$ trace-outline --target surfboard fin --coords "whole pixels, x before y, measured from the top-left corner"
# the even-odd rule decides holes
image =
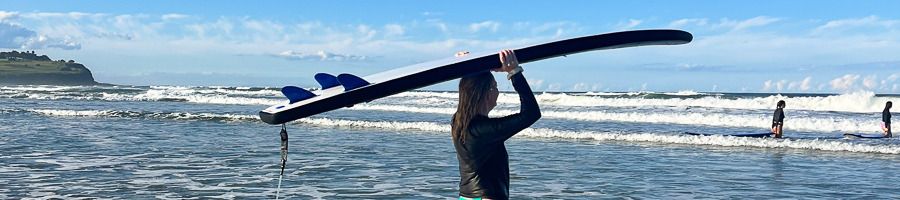
[[[370,85],[370,83],[357,76],[350,74],[341,74],[337,76],[338,83],[339,82],[343,86],[345,90],[343,91],[348,91],[368,85]]]
[[[316,96],[316,95],[309,91],[295,86],[286,86],[281,89],[281,91],[290,101],[290,103],[294,103],[297,102],[314,97]]]
[[[329,88],[334,87],[340,85],[340,83],[336,77],[330,74],[324,73],[316,73],[314,77],[315,79],[319,84],[323,90]]]

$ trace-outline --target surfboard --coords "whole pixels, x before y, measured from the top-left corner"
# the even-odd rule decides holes
[[[708,136],[712,136],[717,135],[721,136],[742,137],[765,138],[763,137],[773,137],[773,133],[768,132],[760,133],[750,133],[730,134],[711,134],[701,133],[687,132],[683,132],[683,134],[691,135]]]
[[[880,139],[885,138],[883,135],[879,134],[857,134],[849,133],[845,133],[843,134],[844,138],[853,139]]]
[[[324,84],[318,95],[295,102],[288,102],[271,106],[259,112],[260,120],[270,124],[280,124],[321,113],[370,101],[403,92],[459,78],[471,74],[486,71],[501,66],[498,57],[499,50],[473,54],[463,54],[443,59],[402,67],[363,77],[347,74],[342,74],[337,76],[340,86]],[[520,64],[588,51],[612,49],[652,45],[676,45],[688,43],[694,38],[690,33],[679,30],[636,30],[593,35],[561,40],[518,48],[513,48]],[[353,85],[346,85],[345,81]],[[333,86],[328,88],[324,86]]]

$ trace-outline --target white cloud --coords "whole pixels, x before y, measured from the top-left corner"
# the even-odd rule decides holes
[[[721,23],[716,26],[726,27],[730,27],[732,31],[737,31],[747,29],[753,27],[765,26],[781,20],[779,18],[775,18],[764,16],[758,16],[753,18],[745,20],[737,21],[738,20],[723,19],[719,22]]]
[[[832,80],[830,82],[832,89],[839,91],[848,91],[856,88],[856,80],[860,78],[860,75],[854,74],[847,74],[845,75],[840,77]]]
[[[642,22],[642,20],[633,19],[629,19],[627,23],[621,22],[617,25],[618,28],[616,29],[620,30],[624,30],[631,29],[641,24]]]
[[[560,91],[561,85],[562,84],[556,83],[552,83],[548,85],[546,90],[544,91]]]
[[[543,79],[535,79],[537,80],[529,81],[529,85],[533,88],[534,88],[535,91],[540,90],[542,85],[543,85],[544,81]]]
[[[571,91],[586,91],[588,88],[588,84],[586,83],[580,82],[582,83],[578,83],[574,84]]]
[[[877,80],[877,76],[875,75],[869,75],[871,76],[866,76],[863,80],[863,86],[868,89],[875,89],[878,85]]]
[[[807,77],[800,81],[791,81],[788,85],[787,89],[790,90],[808,91],[811,87],[811,77]]]
[[[373,38],[374,38],[377,33],[378,32],[367,25],[357,25],[357,30],[359,35],[360,34],[364,36],[356,39],[358,39],[363,41],[367,41],[372,39]]]
[[[360,61],[368,58],[365,56],[342,54],[333,53],[322,51],[321,50],[314,53],[308,53],[292,51],[288,50],[274,55],[274,56],[295,60],[308,60],[331,61]]]
[[[23,18],[26,18],[38,20],[52,20],[67,19],[72,20],[93,19],[101,19],[110,15],[103,13],[94,13],[72,12],[65,13],[61,12],[31,12],[29,13],[23,13],[19,15]]]
[[[81,44],[70,39],[61,39],[39,34],[36,32],[27,28],[17,25],[0,22],[0,48],[24,49],[29,50],[51,48],[57,48],[67,50],[81,49]]]
[[[30,38],[36,36],[36,33],[33,31],[20,26],[6,23],[0,22],[0,48],[20,48],[22,44]]]
[[[396,24],[388,24],[384,26],[385,32],[384,30],[384,34],[387,36],[402,36],[405,32],[404,28],[402,25]]]
[[[900,79],[900,73],[895,73],[891,75],[885,80],[892,81],[890,82],[896,81],[899,77]]]
[[[27,40],[21,45],[20,49],[34,49],[57,48],[67,50],[76,50],[81,49],[81,44],[77,42],[72,41],[68,39],[60,39],[50,38],[46,36],[42,35],[38,35],[37,37],[32,37]]]
[[[805,77],[801,83],[799,89],[802,91],[808,91],[811,87],[811,77]]]
[[[500,23],[495,21],[484,21],[477,23],[473,23],[469,25],[469,30],[472,32],[479,32],[483,30],[487,30],[491,32],[495,32],[499,29]]]
[[[166,14],[161,16],[161,19],[165,21],[168,20],[174,20],[183,19],[189,17],[189,15],[180,14],[176,13],[169,13],[171,14]]]
[[[0,11],[0,22],[2,22],[8,20],[12,20],[18,17],[18,12],[12,12],[4,11]]]
[[[787,80],[781,80],[775,84],[776,86],[777,91],[779,91],[779,92],[785,89],[785,85],[787,84]]]
[[[771,80],[766,80],[763,84],[762,92],[763,91],[768,91],[772,89],[773,85],[773,81]]]
[[[708,21],[708,19],[702,18],[691,18],[687,19],[680,19],[673,21],[669,23],[668,27],[675,28],[679,28],[692,25],[699,26],[703,26],[707,25]]]
[[[853,28],[862,28],[866,27],[873,28],[885,28],[889,29],[894,28],[900,25],[900,20],[894,20],[882,19],[874,15],[861,18],[854,18],[833,20],[826,23],[814,29],[814,32],[819,33],[827,31],[843,30]]]

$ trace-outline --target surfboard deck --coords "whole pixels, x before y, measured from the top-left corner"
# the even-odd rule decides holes
[[[343,87],[337,86],[322,90],[317,96],[293,103],[285,103],[269,107],[259,112],[260,120],[270,124],[280,124],[321,113],[370,101],[403,92],[463,77],[467,75],[489,70],[501,66],[498,57],[499,50],[475,54],[470,54],[422,63],[395,69],[363,77],[369,84],[344,91]],[[586,36],[533,45],[522,48],[513,49],[520,64],[588,51],[612,49],[652,45],[676,45],[688,43],[694,38],[690,33],[679,30],[635,30]]]
[[[751,137],[756,138],[773,137],[774,135],[775,134],[769,132],[759,133],[750,133],[730,134],[713,134],[701,133],[687,132],[683,132],[683,134],[691,135],[708,136],[712,136],[717,135],[722,136],[743,137]]]
[[[849,133],[845,133],[843,134],[844,138],[853,139],[881,139],[885,138],[883,135],[879,134],[859,134]]]

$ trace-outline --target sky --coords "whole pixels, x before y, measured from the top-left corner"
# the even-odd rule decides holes
[[[313,1],[31,1],[3,1],[0,7],[0,50],[34,51],[58,59],[73,60],[86,65],[100,82],[136,85],[302,86],[314,87],[314,73],[349,73],[364,76],[391,69],[452,56],[459,51],[479,52],[519,47],[575,37],[627,30],[654,29],[678,29],[694,34],[693,43],[675,46],[651,46],[589,52],[524,64],[526,76],[535,91],[591,91],[595,92],[636,91],[757,92],[782,93],[844,93],[864,91],[879,93],[900,93],[900,11],[900,1],[514,1]],[[456,82],[452,81],[424,88],[436,90],[456,90]],[[501,90],[511,90],[508,83],[500,81]]]

